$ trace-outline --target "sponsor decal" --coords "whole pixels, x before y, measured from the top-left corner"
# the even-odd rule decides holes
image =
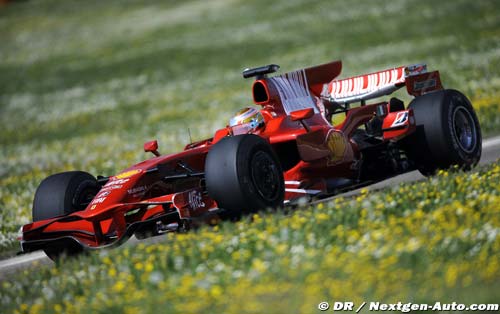
[[[112,192],[108,191],[102,191],[101,193],[100,191],[96,197],[105,197],[107,196]]]
[[[407,122],[409,114],[408,115],[408,111],[404,111],[402,112],[398,112],[394,121],[391,126],[391,127],[395,127],[403,125]]]
[[[102,188],[101,191],[107,191],[117,189],[119,189],[123,187],[124,186],[120,184],[114,185],[114,184],[112,185],[107,185]]]
[[[115,176],[115,178],[120,179],[125,179],[133,176],[141,172],[143,170],[137,169],[133,169],[135,170],[131,170],[124,172],[123,172]]]
[[[337,163],[343,159],[346,151],[346,144],[345,140],[343,136],[340,132],[330,132],[328,137],[327,140],[327,146],[331,153],[331,154],[328,160],[328,165],[331,165]]]
[[[139,197],[144,195],[149,187],[148,185],[144,185],[142,186],[138,186],[127,190],[127,192],[128,194],[133,196],[134,197]]]
[[[113,178],[112,180],[107,183],[104,187],[109,187],[114,185],[123,184],[129,181],[131,179],[117,179]]]
[[[202,208],[206,206],[207,205],[203,202],[203,198],[201,192],[196,190],[195,190],[188,192],[188,202],[192,210],[193,209]]]
[[[149,186],[143,185],[145,186],[140,186],[132,188],[127,190],[128,194],[134,194],[136,193],[145,191],[148,187]]]
[[[414,64],[416,65],[411,65],[405,68],[405,75],[406,77],[411,76],[422,74],[427,72],[427,65],[425,64]]]
[[[131,179],[113,179],[107,183],[101,190],[101,192],[106,191],[118,189],[122,188],[124,183],[128,182]]]
[[[414,91],[424,90],[425,89],[434,88],[437,86],[437,82],[435,78],[423,81],[415,81],[414,84]]]
[[[107,197],[96,197],[96,199],[95,197],[91,203],[92,205],[96,204],[100,204],[104,202],[106,198]]]

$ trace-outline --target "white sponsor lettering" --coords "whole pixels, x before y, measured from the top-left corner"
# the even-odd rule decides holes
[[[191,208],[194,209],[201,208],[206,206],[204,202],[203,203],[203,198],[200,192],[196,190],[195,190],[188,192],[188,201]]]
[[[96,197],[101,198],[99,197],[104,197],[108,196],[111,192],[109,191],[101,191],[101,193],[100,191]]]
[[[111,181],[106,184],[106,186],[110,185],[119,184],[123,184],[129,181],[131,179],[127,178],[125,179],[116,179]]]
[[[123,187],[123,185],[109,185],[111,186],[106,186],[101,189],[101,191],[107,191],[112,190],[119,189]]]
[[[148,187],[147,185],[142,185],[144,186],[140,186],[132,188],[127,190],[128,194],[134,194],[140,192],[144,192],[146,191]]]
[[[130,179],[128,178],[126,179],[115,179],[108,182],[101,190],[101,191],[105,191],[117,189],[122,188],[123,184],[129,181]]]
[[[107,197],[97,197],[99,198],[94,198],[92,202],[90,203],[93,204],[99,204],[103,203],[106,198]]]

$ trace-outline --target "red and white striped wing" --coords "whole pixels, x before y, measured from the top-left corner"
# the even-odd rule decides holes
[[[336,102],[346,102],[359,100],[365,96],[368,98],[376,97],[380,96],[379,92],[385,93],[398,88],[405,82],[405,66],[373,73],[340,80],[335,80],[327,84],[326,94]]]

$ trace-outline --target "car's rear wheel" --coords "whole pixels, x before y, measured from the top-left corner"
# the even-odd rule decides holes
[[[470,101],[461,92],[454,90],[441,90],[417,97],[408,106],[413,109],[417,130],[415,134],[408,139],[408,151],[422,174],[431,175],[438,169],[445,169],[457,164],[460,168],[467,170],[477,164],[480,158],[482,149],[482,141],[481,132],[478,120]]]
[[[33,221],[38,221],[68,214],[85,209],[98,192],[100,188],[96,178],[86,172],[78,171],[73,171],[55,174],[48,177],[42,181],[36,191],[33,203],[32,213],[33,215]],[[79,249],[78,245],[71,245],[62,247],[50,247],[45,250],[46,254],[53,260],[62,254],[72,255],[78,253]]]
[[[251,212],[269,207],[274,208],[282,205],[284,198],[284,185],[283,172],[278,159],[271,147],[265,140],[255,135],[239,135],[222,139],[211,148],[207,156],[205,165],[206,185],[209,194],[218,204],[222,208],[234,213],[245,212]]]

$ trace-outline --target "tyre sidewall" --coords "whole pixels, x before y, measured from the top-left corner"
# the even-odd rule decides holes
[[[284,184],[283,173],[277,157],[269,144],[263,139],[255,135],[247,134],[224,138],[213,146],[207,156],[205,167],[207,189],[211,197],[215,199],[220,207],[229,210],[237,212],[241,210],[245,212],[250,212],[268,207],[276,207],[282,205],[284,197]],[[278,182],[278,193],[270,200],[266,200],[259,192],[252,178],[252,158],[259,152],[263,152],[269,156],[277,168]]]
[[[259,137],[255,136],[248,136],[243,139],[242,145],[240,145],[238,152],[238,177],[241,185],[249,188],[242,190],[244,197],[248,202],[251,211],[268,207],[275,207],[280,206],[283,201],[283,197],[284,185],[280,184],[284,181],[282,169],[279,165],[278,159],[268,143]],[[277,170],[279,178],[277,183],[279,184],[278,191],[272,199],[265,199],[264,197],[259,191],[252,177],[253,159],[259,151],[265,152],[273,160],[274,164],[278,169]]]
[[[470,102],[463,94],[455,90],[447,90],[443,100],[443,112],[442,117],[444,121],[442,123],[444,127],[443,132],[448,140],[447,142],[451,160],[446,160],[448,165],[450,163],[462,165],[468,168],[477,164],[481,155],[482,146],[481,133],[479,122]],[[467,111],[470,115],[474,124],[476,134],[475,145],[470,152],[465,151],[460,145],[457,140],[458,136],[454,127],[454,114],[461,108]]]
[[[449,89],[432,92],[416,98],[411,102],[409,107],[413,109],[416,121],[417,129],[414,135],[410,136],[407,142],[408,150],[417,163],[417,168],[425,175],[431,174],[436,170],[440,168],[447,168],[455,164],[467,169],[475,165],[479,160],[481,153],[481,133],[478,120],[470,102],[463,94],[458,91]],[[457,135],[454,126],[454,114],[459,108],[463,108],[472,118],[475,125],[476,139],[475,147],[469,152],[462,149],[457,140]]]
[[[69,214],[73,212],[85,209],[85,206],[79,203],[83,193],[90,193],[89,198],[92,194],[96,195],[99,190],[99,186],[96,179],[91,175],[82,171],[70,171],[51,175],[42,181],[36,191],[33,203],[33,221],[37,221]]]

